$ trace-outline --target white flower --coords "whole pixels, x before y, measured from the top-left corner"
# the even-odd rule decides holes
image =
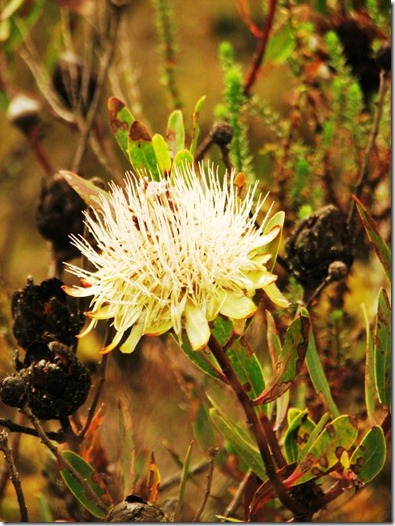
[[[212,167],[206,170],[201,166],[198,171],[191,167],[176,171],[170,180],[150,181],[140,176],[128,175],[123,189],[112,184],[109,199],[101,198],[99,208],[90,209],[86,214],[86,225],[98,246],[94,248],[82,237],[73,237],[72,242],[92,265],[93,270],[86,270],[70,264],[68,269],[82,280],[83,287],[64,287],[72,296],[93,296],[87,316],[93,319],[83,334],[91,330],[100,319],[112,320],[115,331],[114,340],[101,352],[110,352],[126,338],[119,349],[124,352],[132,352],[143,335],[160,335],[171,329],[180,337],[184,328],[194,350],[202,349],[211,337],[209,323],[221,314],[237,322],[253,315],[257,308],[252,299],[257,289],[273,290],[276,277],[266,267],[272,256],[266,246],[279,234],[281,227],[276,227],[264,234],[265,220],[260,227],[256,227],[256,219],[265,199],[259,197],[255,212],[252,211],[256,186],[249,189],[245,198],[240,199],[234,183],[234,174],[224,177],[222,183]],[[277,289],[273,299],[283,306],[288,304]]]

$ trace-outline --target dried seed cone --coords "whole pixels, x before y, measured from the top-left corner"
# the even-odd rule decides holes
[[[77,302],[62,290],[63,282],[56,278],[45,280],[40,285],[35,285],[32,278],[28,278],[26,286],[22,289],[15,292],[12,297],[11,306],[13,320],[13,332],[18,344],[25,349],[34,342],[55,340],[71,346],[85,321],[83,315],[79,310]]]

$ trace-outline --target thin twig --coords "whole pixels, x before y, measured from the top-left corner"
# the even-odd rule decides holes
[[[162,482],[160,486],[161,493],[170,489],[179,484],[181,477],[181,472],[175,475],[170,477]],[[210,464],[210,460],[205,460],[201,462],[190,468],[188,474],[188,478],[192,478],[195,475],[197,475],[204,471]]]
[[[207,503],[208,499],[210,495],[211,488],[215,463],[215,459],[218,452],[218,448],[210,448],[209,452],[210,456],[209,467],[207,474],[207,478],[206,487],[202,503],[195,515],[192,522],[199,522],[202,514]]]
[[[26,407],[20,411],[27,416],[32,423],[42,442],[51,452],[57,460],[59,469],[66,468],[71,474],[82,486],[87,496],[94,501],[99,508],[106,512],[108,511],[107,507],[104,503],[96,494],[87,481],[61,453],[57,447],[52,443],[42,426],[38,418],[33,413],[30,408],[26,406]]]
[[[380,75],[380,82],[378,96],[377,107],[374,119],[360,170],[359,177],[354,194],[358,199],[360,198],[369,173],[369,165],[371,156],[379,130],[384,104],[385,97],[388,85],[387,80],[388,76],[386,71],[381,70]],[[354,219],[356,208],[356,200],[351,200],[350,208],[347,220],[347,225],[349,229],[351,229]]]
[[[252,471],[250,468],[246,473],[243,479],[239,485],[236,492],[233,497],[231,501],[228,505],[223,514],[223,517],[231,517],[235,512],[243,495],[246,486],[249,478],[252,473]]]
[[[20,522],[29,522],[28,512],[21,484],[18,472],[15,465],[12,454],[12,451],[8,445],[8,434],[4,429],[0,433],[0,450],[3,451],[5,460],[10,474],[10,478],[14,486],[17,497],[19,507],[20,511]]]
[[[110,31],[106,47],[104,52],[100,69],[98,75],[96,88],[85,120],[82,127],[79,141],[72,165],[71,170],[75,172],[78,170],[88,143],[89,138],[93,121],[99,105],[100,99],[104,85],[111,62],[115,48],[121,16],[122,9],[113,8],[112,11]]]
[[[23,425],[18,424],[9,419],[0,418],[0,425],[7,428],[9,431],[13,432],[22,433],[28,435],[37,437],[39,436],[36,430]],[[47,434],[48,438],[57,442],[61,443],[65,441],[64,433],[62,429],[61,431],[49,432]]]

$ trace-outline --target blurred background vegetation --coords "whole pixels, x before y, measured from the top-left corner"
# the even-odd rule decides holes
[[[391,68],[376,65],[377,51],[390,44],[391,15],[389,3],[377,0],[333,1],[279,1],[264,59],[248,95],[232,115],[232,79],[247,80],[259,40],[253,30],[264,27],[269,2],[236,0],[162,1],[47,0],[3,2],[0,29],[0,286],[1,312],[0,367],[3,372],[12,371],[11,356],[15,345],[11,331],[10,300],[14,291],[24,286],[28,275],[37,283],[52,276],[55,268],[52,247],[37,230],[37,208],[42,188],[59,169],[72,169],[87,178],[100,177],[106,182],[120,179],[129,166],[115,142],[107,114],[107,98],[117,96],[152,133],[165,133],[168,114],[176,107],[182,109],[187,130],[192,130],[192,116],[197,100],[206,95],[200,114],[201,140],[207,139],[215,121],[238,117],[244,126],[248,151],[232,162],[250,177],[260,180],[263,192],[270,191],[277,210],[286,210],[285,240],[290,238],[298,221],[328,204],[337,205],[347,216],[357,186],[377,106],[380,72]],[[128,361],[119,355],[110,361],[103,399],[110,416],[120,397],[130,408],[138,451],[153,452],[164,482],[171,479],[192,438],[190,391],[204,392],[208,380],[201,378],[190,364],[163,340],[143,342],[137,354]],[[377,290],[389,284],[359,224],[356,228],[356,257],[347,278],[329,286],[314,307],[314,317],[335,397],[355,414],[363,414],[363,358],[365,346],[362,302],[370,320],[376,311]],[[377,222],[383,239],[390,240],[391,187],[390,96],[383,98],[380,126],[375,148],[371,151],[369,176],[359,195]],[[30,520],[61,519],[71,512],[59,507],[56,516],[48,512],[45,498],[46,476],[54,468],[38,440],[16,434],[13,438],[17,464],[29,503]],[[349,500],[348,495],[318,518],[335,522],[386,521],[390,518],[390,470],[388,465],[376,482]],[[100,83],[101,92],[90,130],[95,142],[90,141],[78,159],[87,111],[77,111],[55,77],[74,53],[72,72],[82,67],[86,98],[90,99],[89,82]],[[213,495],[203,519],[222,513],[235,488],[233,477],[238,468],[229,460],[214,476]],[[100,438],[109,478],[122,450],[118,422],[108,415],[103,421]],[[1,519],[14,521],[19,511],[6,469],[0,468]],[[304,291],[286,265],[279,268],[280,284],[293,302],[302,301]],[[198,474],[188,487],[182,521],[192,520],[196,503],[195,492],[204,493],[204,474]],[[81,343],[81,355],[94,369],[101,337],[90,336]],[[223,164],[220,148],[212,147],[207,157]],[[170,21],[171,44],[160,34],[165,20]],[[177,496],[177,486],[170,483],[162,501]],[[196,446],[192,456],[195,466],[206,459]],[[110,62],[103,80],[99,78],[107,56]],[[29,103],[12,106],[22,93]],[[12,417],[16,413],[5,407],[3,414]],[[52,106],[52,90],[59,101]],[[117,18],[116,39],[111,35]],[[279,252],[286,261],[285,247]]]

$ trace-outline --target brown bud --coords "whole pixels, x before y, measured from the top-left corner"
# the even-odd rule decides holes
[[[214,124],[210,132],[211,137],[214,143],[220,146],[224,146],[228,145],[231,141],[233,137],[233,130],[231,126],[226,122],[219,122]]]

